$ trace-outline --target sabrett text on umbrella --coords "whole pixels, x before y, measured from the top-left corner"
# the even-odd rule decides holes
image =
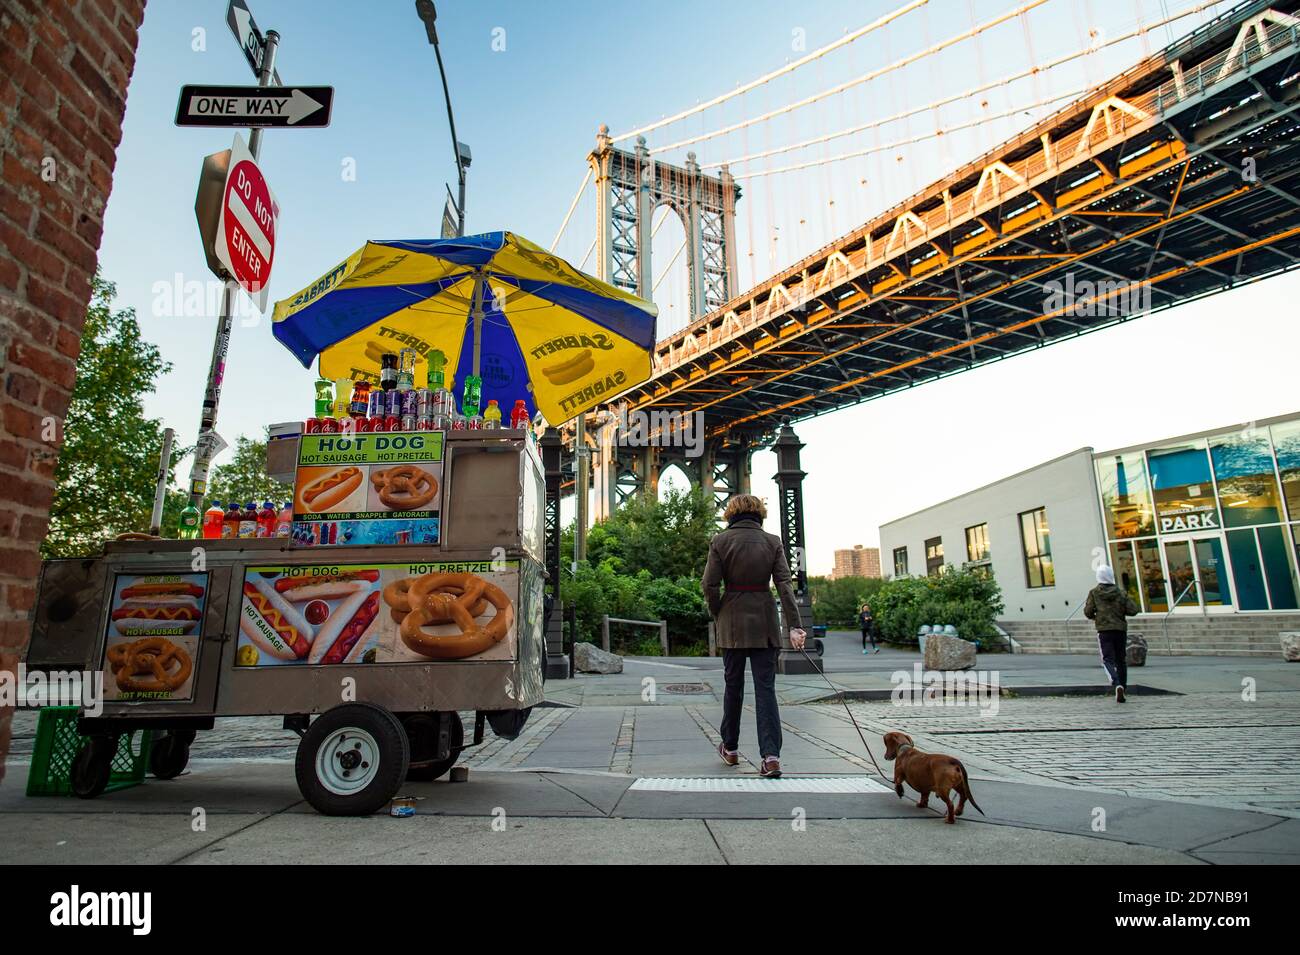
[[[610,350],[614,348],[614,344],[606,335],[598,333],[594,335],[571,335],[557,337],[542,343],[531,350],[532,357],[539,358],[560,351],[577,348],[596,348],[602,350]]]
[[[579,407],[587,404],[602,395],[620,390],[627,377],[624,371],[620,369],[563,398],[559,402],[561,407],[567,411],[575,410]]]
[[[292,302],[293,307],[298,307],[307,304],[326,291],[343,275],[346,269],[346,263],[342,263],[307,289],[299,293]]]

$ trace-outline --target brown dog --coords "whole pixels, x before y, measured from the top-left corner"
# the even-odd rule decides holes
[[[917,807],[926,808],[931,791],[944,801],[947,808],[946,823],[954,824],[956,815],[961,815],[967,800],[983,815],[982,811],[971,795],[968,776],[963,764],[952,756],[924,753],[916,748],[910,736],[902,732],[892,731],[884,735],[885,759],[895,761],[894,783],[897,795],[902,798],[904,781],[921,795]],[[950,798],[950,792],[957,792],[959,800],[955,810]]]

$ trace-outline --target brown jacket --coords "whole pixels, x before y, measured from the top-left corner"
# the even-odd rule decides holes
[[[778,647],[785,645],[769,581],[776,584],[787,628],[802,626],[791,583],[791,575],[781,541],[774,535],[764,532],[756,518],[741,517],[713,537],[701,585],[711,614],[716,621],[717,646],[724,649]]]

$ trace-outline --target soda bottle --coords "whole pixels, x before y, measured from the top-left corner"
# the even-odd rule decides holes
[[[222,537],[222,531],[224,520],[224,510],[219,501],[213,500],[209,508],[203,515],[202,536],[206,539],[218,539]]]
[[[363,379],[353,382],[348,414],[352,417],[366,417],[369,405],[370,383]]]
[[[235,539],[240,536],[239,531],[242,516],[242,512],[237,503],[232,501],[228,506],[223,519],[222,534],[222,539]]]
[[[491,398],[483,415],[483,428],[486,430],[495,430],[501,428],[502,416],[497,400]]]
[[[278,515],[276,527],[275,536],[281,538],[286,538],[290,536],[292,528],[292,501],[285,501]]]
[[[258,511],[256,536],[260,538],[268,538],[275,537],[278,518],[278,512],[271,501],[263,501],[262,508]]]
[[[335,402],[334,391],[334,384],[330,379],[318,378],[315,382],[315,392],[314,417],[318,419],[332,415]]]
[[[238,538],[243,539],[251,539],[257,537],[257,528],[258,518],[256,506],[253,501],[247,501],[241,514],[238,526]]]
[[[198,537],[200,532],[201,515],[196,505],[191,502],[179,514],[177,535],[178,539],[193,539]]]
[[[408,347],[400,350],[397,370],[396,383],[397,390],[405,392],[413,390],[415,386],[415,377],[416,353],[414,349]]]
[[[522,399],[517,399],[511,414],[510,428],[515,429],[527,429],[530,423],[530,419],[525,401]]]
[[[468,417],[478,416],[480,409],[481,387],[481,377],[469,373],[464,379],[461,409],[461,414]]]

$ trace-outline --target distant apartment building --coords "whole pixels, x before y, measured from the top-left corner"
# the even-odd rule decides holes
[[[834,567],[830,576],[833,579],[853,576],[860,577],[877,578],[881,577],[880,552],[878,548],[869,548],[858,544],[851,549],[839,549],[834,552]]]

